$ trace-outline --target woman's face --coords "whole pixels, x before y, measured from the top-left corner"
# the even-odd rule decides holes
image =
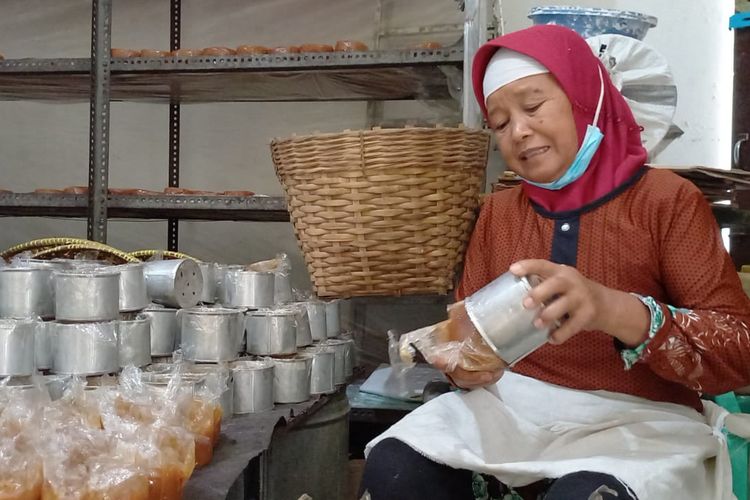
[[[506,85],[491,94],[487,100],[488,122],[494,133],[503,158],[511,170],[526,179],[541,183],[553,182],[564,174],[574,159],[578,148],[578,138],[570,101],[553,76],[547,73],[522,78]]]

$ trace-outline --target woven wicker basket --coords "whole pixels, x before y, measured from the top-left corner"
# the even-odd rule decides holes
[[[474,221],[488,154],[489,134],[478,129],[437,128],[378,129],[278,139],[271,144],[273,162],[288,199],[290,216],[318,296],[329,297],[446,293],[452,288],[455,270],[461,259]]]

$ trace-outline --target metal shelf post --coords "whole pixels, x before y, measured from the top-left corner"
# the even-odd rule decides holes
[[[91,71],[90,124],[89,151],[88,205],[87,216],[87,235],[88,239],[104,243],[107,239],[107,203],[109,155],[110,89],[111,6],[111,0],[92,0]]]
[[[179,187],[179,181],[180,126],[180,103],[178,98],[174,97],[170,100],[169,109],[169,161],[168,184],[171,187]],[[170,0],[170,50],[174,51],[180,49],[181,29],[181,0]],[[168,218],[168,238],[167,245],[169,251],[177,251],[179,244],[179,219],[175,218]]]

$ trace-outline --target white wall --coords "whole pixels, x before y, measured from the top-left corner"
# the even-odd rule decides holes
[[[501,0],[504,29],[507,33],[532,25],[527,15],[531,7],[543,5],[574,5],[636,11],[658,17],[658,25],[649,31],[644,41],[666,57],[670,64],[678,90],[678,103],[674,121],[685,133],[650,161],[654,163],[670,165],[701,165],[723,168],[730,168],[731,131],[733,34],[728,28],[729,17],[734,13],[734,0],[592,0]]]

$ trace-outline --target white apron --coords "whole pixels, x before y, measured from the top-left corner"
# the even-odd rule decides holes
[[[704,415],[683,405],[653,402],[642,398],[605,391],[581,391],[560,387],[507,371],[496,385],[463,393],[451,393],[440,396],[415,410],[367,445],[366,454],[379,441],[387,437],[397,438],[432,460],[449,466],[493,475],[508,486],[523,486],[544,478],[555,478],[578,471],[594,471],[613,475],[628,485],[641,500],[734,500],[731,488],[731,467],[725,439],[721,431],[727,412],[710,402],[705,402]]]

